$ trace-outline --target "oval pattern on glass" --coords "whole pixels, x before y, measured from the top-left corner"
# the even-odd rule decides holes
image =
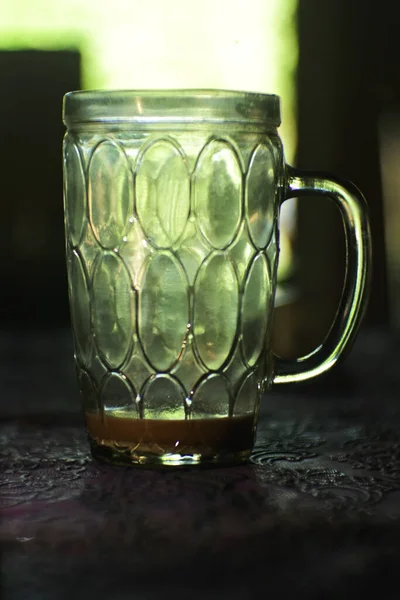
[[[95,334],[99,350],[109,367],[116,368],[122,364],[128,352],[133,332],[134,322],[134,301],[130,278],[123,261],[114,253],[108,252],[101,257],[95,268],[93,279],[93,322]]]
[[[250,373],[244,380],[238,391],[233,412],[235,416],[254,414],[256,409],[257,409],[260,398],[259,388],[257,379],[254,373]]]
[[[190,194],[189,175],[184,158],[173,144],[166,140],[159,140],[146,149],[138,166],[135,185],[137,213],[143,228],[151,244],[159,248],[166,248],[172,245],[180,236],[183,232],[188,218],[190,206]]]
[[[87,284],[86,277],[80,257],[76,251],[72,251],[68,256],[68,270],[70,295],[71,318],[73,329],[78,361],[85,365],[88,364],[92,340],[90,322],[90,299]]]
[[[66,216],[68,229],[67,233],[71,240],[73,246],[78,246],[82,236],[83,228],[85,224],[86,185],[79,151],[75,144],[66,140],[64,147],[64,170],[65,192],[65,200]]]
[[[244,288],[242,304],[242,345],[244,357],[248,365],[253,366],[256,362],[260,354],[265,343],[265,339],[268,323],[268,318],[271,310],[272,294],[268,265],[265,255],[261,253],[256,256],[251,264],[245,283]]]
[[[136,416],[135,390],[134,390],[125,376],[118,373],[111,373],[106,379],[101,391],[101,396],[102,406],[105,412],[129,411]]]
[[[214,248],[220,249],[224,248],[233,240],[241,219],[242,174],[237,157],[232,147],[226,142],[214,140],[205,147],[200,156],[196,167],[194,179],[194,194],[195,210],[200,229],[207,240]]]
[[[245,276],[252,258],[257,252],[254,247],[249,238],[247,227],[244,226],[236,239],[234,244],[229,248],[229,256],[235,266],[239,284],[241,286]]]
[[[146,383],[144,387],[142,396],[143,406],[143,414],[144,418],[169,420],[174,419],[185,419],[185,394],[184,390],[177,380],[169,375],[160,375],[152,376]]]
[[[94,383],[89,375],[86,371],[80,370],[78,373],[79,386],[81,394],[83,407],[85,411],[90,412],[99,412],[99,408],[98,399]]]
[[[209,253],[209,247],[203,237],[197,229],[196,224],[192,221],[188,223],[188,224],[183,235],[176,248],[176,254],[184,268],[190,285],[193,285],[198,269],[206,257]]]
[[[193,334],[189,334],[185,346],[185,350],[177,365],[173,369],[172,373],[181,383],[190,397],[197,382],[207,371],[203,364],[197,358],[193,348]]]
[[[148,259],[143,276],[139,296],[139,336],[146,355],[151,364],[159,371],[168,371],[180,357],[188,330],[189,317],[188,310],[188,286],[184,271],[179,263],[171,253],[159,251]]]
[[[227,257],[222,253],[214,253],[204,264],[200,269],[195,284],[194,315],[194,333],[197,350],[204,365],[211,370],[218,370],[228,358],[235,340],[238,319],[239,299],[238,285],[233,267]]]
[[[224,376],[213,373],[200,382],[194,393],[191,408],[191,414],[192,418],[208,418],[225,417],[229,416],[229,411],[231,396],[228,382]]]
[[[261,248],[265,248],[270,238],[273,229],[275,212],[275,192],[276,188],[275,167],[275,163],[272,148],[264,144],[260,144],[255,150],[252,156],[246,180],[246,216],[250,233],[252,240],[256,247]]]
[[[98,145],[92,155],[89,167],[89,211],[92,228],[97,239],[105,248],[112,249],[120,245],[128,224],[128,219],[132,212],[132,203],[133,189],[132,178],[128,163],[124,153],[120,147],[113,142],[106,140]]]

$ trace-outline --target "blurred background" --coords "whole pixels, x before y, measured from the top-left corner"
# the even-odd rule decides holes
[[[360,0],[195,0],[112,0],[6,0],[0,10],[0,158],[2,181],[0,330],[14,331],[67,329],[69,321],[63,235],[61,149],[64,128],[61,121],[61,97],[68,91],[81,88],[219,88],[278,93],[282,97],[283,124],[280,130],[288,162],[302,168],[334,172],[353,181],[366,195],[370,208],[374,246],[374,273],[371,299],[364,328],[400,328],[400,166],[400,52],[397,42],[400,9],[397,4],[383,0],[378,5]],[[287,201],[282,216],[282,249],[274,340],[276,352],[286,356],[307,352],[321,342],[329,329],[340,297],[345,267],[344,242],[340,217],[329,202],[316,198]]]

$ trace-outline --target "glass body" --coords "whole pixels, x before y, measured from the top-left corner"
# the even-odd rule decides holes
[[[64,143],[64,163],[66,244],[70,302],[77,370],[88,431],[94,455],[114,463],[176,465],[247,460],[253,445],[261,393],[269,387],[276,375],[275,360],[270,349],[271,322],[276,285],[279,239],[278,217],[280,203],[284,200],[286,175],[281,142],[276,130],[279,123],[279,102],[275,96],[225,92],[82,92],[69,94],[65,99],[64,118],[68,129]]]

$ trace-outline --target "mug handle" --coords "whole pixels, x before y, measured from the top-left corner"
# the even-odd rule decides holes
[[[285,359],[275,356],[274,384],[301,382],[321,375],[331,369],[342,355],[351,345],[355,337],[366,307],[369,288],[371,268],[371,239],[367,204],[362,194],[352,183],[340,181],[330,175],[296,169],[286,164],[282,203],[289,198],[314,195],[328,196],[339,209],[343,219],[346,243],[346,269],[344,285],[341,299],[336,316],[330,330],[323,343],[308,355],[295,359]]]

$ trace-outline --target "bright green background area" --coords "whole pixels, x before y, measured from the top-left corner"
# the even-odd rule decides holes
[[[88,88],[168,88],[197,87],[220,88],[279,93],[283,100],[283,123],[281,134],[284,140],[287,158],[291,160],[296,143],[294,121],[295,94],[293,76],[297,61],[297,45],[294,20],[297,0],[145,0],[10,0],[2,5],[0,23],[0,48],[16,49],[27,48],[47,49],[78,48],[82,53],[83,87]]]

